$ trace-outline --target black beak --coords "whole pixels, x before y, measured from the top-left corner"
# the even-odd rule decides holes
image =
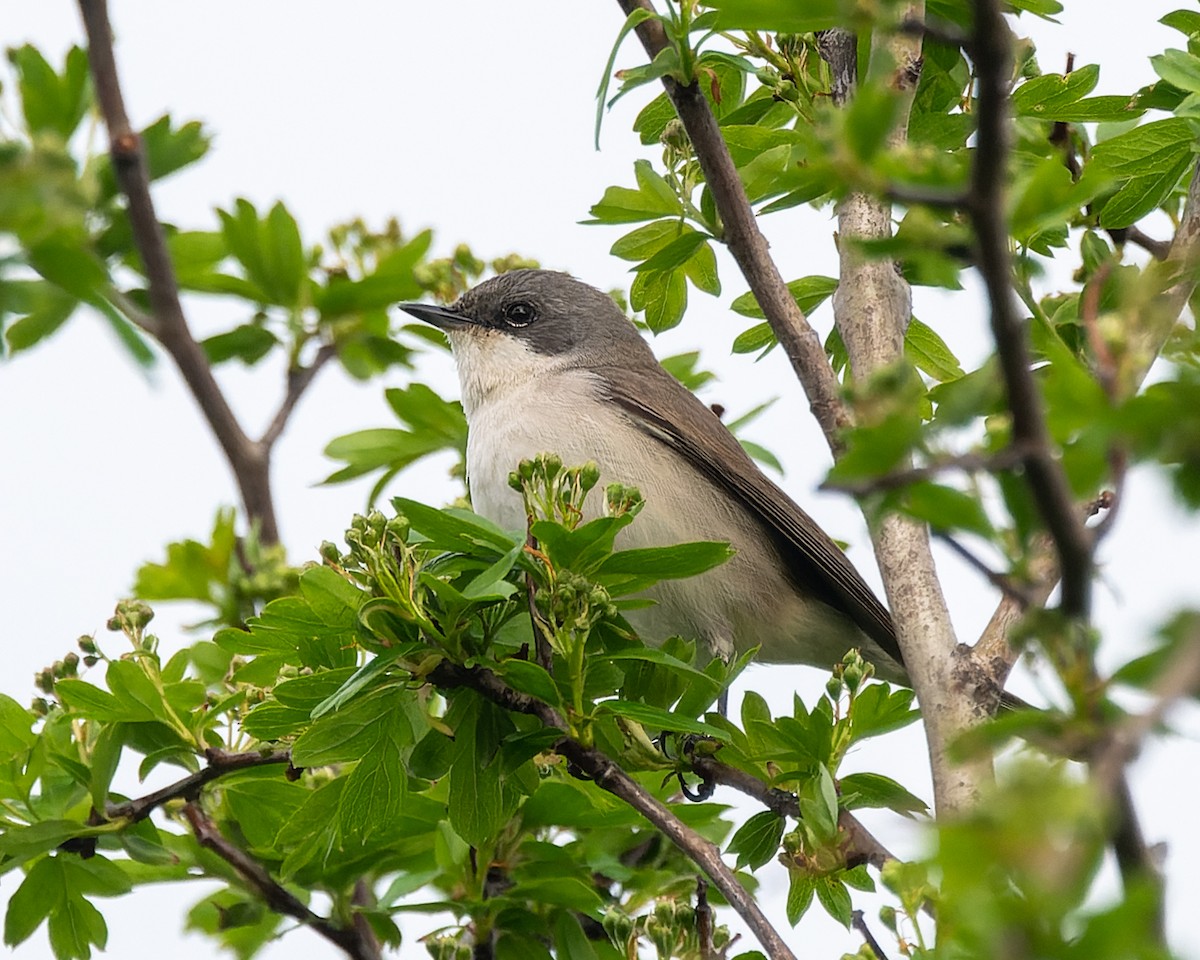
[[[451,330],[473,325],[473,320],[447,307],[433,304],[410,302],[397,304],[400,309],[419,319],[443,330]]]

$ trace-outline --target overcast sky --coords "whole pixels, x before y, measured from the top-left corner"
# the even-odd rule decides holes
[[[375,225],[395,214],[408,232],[432,226],[440,255],[465,240],[484,258],[515,251],[604,287],[629,287],[628,265],[607,255],[622,230],[577,225],[608,184],[630,184],[633,158],[648,156],[628,127],[650,93],[631,95],[608,116],[599,153],[592,146],[593,96],[621,15],[613,2],[562,2],[318,3],[307,0],[210,0],[202,4],[112,0],[120,71],[134,124],[145,125],[169,110],[177,120],[201,119],[216,137],[209,159],[155,188],[161,217],[192,229],[214,228],[213,208],[245,195],[261,207],[283,198],[313,243],[328,226],[360,215]],[[58,337],[0,368],[0,599],[5,613],[0,690],[23,701],[32,696],[32,673],[71,650],[78,634],[100,632],[117,599],[127,594],[137,565],[160,556],[166,541],[207,535],[216,506],[236,501],[227,468],[168,360],[147,376],[132,367],[100,319],[81,312]],[[872,583],[879,584],[856,510],[838,498],[814,493],[829,457],[785,362],[775,354],[758,364],[729,354],[730,341],[747,324],[726,308],[746,288],[727,257],[722,259],[722,297],[692,293],[687,327],[654,343],[661,356],[703,344],[704,360],[722,379],[704,395],[735,415],[772,396],[780,400],[750,434],[778,453],[788,470],[783,483],[836,537],[853,543],[852,557]],[[1117,531],[1104,544],[1097,619],[1110,639],[1107,664],[1129,659],[1168,611],[1196,598],[1198,525],[1175,507],[1165,486],[1150,473],[1137,471]],[[295,563],[314,558],[319,541],[339,538],[369,485],[315,486],[334,467],[319,452],[331,437],[366,427],[392,425],[379,381],[363,388],[330,367],[306,396],[276,452],[274,477],[283,537]],[[1061,71],[1068,49],[1083,63],[1104,64],[1098,93],[1124,93],[1154,79],[1145,56],[1180,41],[1155,19],[1181,2],[1075,0],[1062,28],[1021,22],[1038,40],[1043,69]],[[1172,930],[1178,950],[1197,956],[1186,909],[1199,895],[1192,867],[1200,858],[1200,833],[1180,771],[1200,770],[1196,711],[1177,717],[1189,736],[1157,745],[1137,767],[1136,791],[1151,839],[1170,839]],[[209,941],[180,933],[182,912],[202,891],[171,887],[101,904],[110,925],[109,956],[209,958]],[[33,41],[55,64],[82,35],[74,5],[66,0],[0,0],[0,36],[8,46]],[[764,223],[786,277],[837,273],[830,215],[799,211]],[[915,313],[938,328],[968,366],[990,351],[977,285],[961,295],[917,290]],[[226,367],[219,374],[238,413],[255,433],[276,404],[283,371]],[[992,611],[994,596],[954,559],[941,558],[960,639],[972,641]],[[863,750],[851,764],[888,773],[928,798],[923,745],[912,730],[903,748]],[[811,699],[822,687],[819,673],[795,669],[750,672],[745,679],[783,711],[795,688]],[[455,494],[442,460],[405,474],[389,491],[439,503]],[[814,909],[801,925],[807,956],[837,956],[858,942]],[[198,336],[223,330],[246,318],[203,301],[189,308]],[[269,957],[336,955],[303,931],[268,950]],[[773,864],[759,872],[775,916],[782,916],[784,871]],[[168,651],[184,642],[180,613],[162,610],[158,624]],[[457,390],[449,362],[438,357],[421,370],[445,394]],[[899,849],[914,851],[915,838],[886,817],[870,820]],[[16,953],[23,960],[51,957],[43,930]],[[7,900],[19,877],[0,878],[0,899]],[[826,306],[813,320],[824,331],[831,321]],[[425,955],[411,938],[401,956]],[[429,927],[406,920],[406,931],[418,936]],[[632,65],[639,51],[630,42],[623,58]],[[1022,690],[1037,695],[1037,680],[1026,677]]]

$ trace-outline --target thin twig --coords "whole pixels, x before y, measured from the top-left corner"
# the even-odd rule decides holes
[[[711,109],[696,82],[684,87],[668,75],[661,82],[688,134],[723,226],[723,240],[732,254],[803,387],[813,413],[832,451],[841,450],[840,432],[850,421],[841,399],[839,385],[825,354],[822,340],[808,322],[770,255],[768,243],[759,229],[754,212]],[[652,61],[669,44],[660,21],[648,18],[635,28],[639,38]],[[654,12],[650,0],[617,0],[627,16],[636,8]]]
[[[259,441],[260,446],[269,451],[285,429],[287,422],[300,398],[311,383],[320,369],[337,355],[336,347],[331,344],[323,344],[309,365],[288,372],[286,389],[284,397],[277,412]]]
[[[713,920],[713,912],[709,903],[707,894],[708,884],[704,877],[697,878],[695,914],[697,935],[701,960],[718,960],[718,955],[714,947],[713,938],[714,925]]]
[[[1033,598],[1025,587],[1006,575],[993,570],[957,539],[945,532],[934,530],[933,535],[937,538],[1005,595],[1012,598],[1023,609],[1027,609],[1033,604]]]
[[[946,457],[940,457],[925,465],[907,468],[861,481],[823,482],[818,489],[847,493],[859,497],[901,488],[918,482],[932,479],[948,471],[957,470],[967,473],[994,472],[1012,469],[1022,463],[1026,455],[1025,448],[1018,446],[1011,445],[995,453],[969,453]]]
[[[260,539],[271,544],[279,539],[270,487],[268,451],[247,437],[214,377],[203,350],[191,334],[180,300],[174,269],[153,204],[143,144],[128,117],[116,67],[106,0],[78,0],[88,42],[88,56],[98,101],[109,135],[113,169],[124,196],[133,237],[145,274],[153,323],[140,325],[155,335],[174,360],[233,470],[249,521],[258,523]]]
[[[629,805],[643,816],[698,866],[714,884],[755,935],[772,960],[794,959],[794,955],[756,903],[722,859],[719,848],[692,830],[602,751],[587,746],[566,734],[567,722],[552,706],[509,687],[490,670],[480,667],[464,667],[443,660],[429,675],[429,681],[441,688],[469,688],[505,709],[537,717],[545,726],[565,731],[553,748],[577,771]]]
[[[156,808],[176,799],[194,801],[198,798],[203,787],[222,776],[238,771],[271,764],[290,764],[290,751],[232,753],[211,748],[204,752],[208,765],[203,769],[161,789],[136,799],[106,806],[104,815],[107,820],[127,819],[131,822],[137,822],[146,818]]]
[[[1171,250],[1171,241],[1158,240],[1145,234],[1138,226],[1134,225],[1126,228],[1125,239],[1127,243],[1131,243],[1142,248],[1151,254],[1155,260],[1162,261],[1166,260]]]
[[[1151,707],[1143,713],[1130,715],[1119,723],[1093,757],[1091,763],[1093,778],[1101,790],[1110,795],[1114,791],[1119,775],[1134,757],[1147,736],[1160,725],[1169,709],[1179,700],[1200,688],[1200,627],[1184,637],[1160,672],[1158,681],[1152,689],[1155,698]]]
[[[958,188],[940,188],[932,186],[893,183],[888,186],[883,194],[885,199],[905,206],[922,205],[940,209],[957,210],[966,210],[972,202],[971,194]]]
[[[342,949],[354,960],[379,960],[380,954],[373,937],[364,939],[355,928],[343,928],[311,911],[306,905],[277,882],[263,866],[221,834],[215,822],[195,803],[189,801],[183,811],[198,842],[233,867],[250,889],[265,901],[274,912],[292,917]]]
[[[873,935],[865,920],[863,911],[855,909],[852,913],[852,927],[862,935],[867,945],[875,955],[878,960],[888,960],[887,955]]]
[[[921,18],[905,18],[897,25],[897,31],[902,34],[919,36],[955,47],[964,47],[969,44],[970,38],[959,30],[951,23],[937,19]]]
[[[1059,557],[1062,580],[1062,610],[1071,618],[1086,618],[1089,610],[1092,573],[1092,539],[1079,517],[1061,464],[1054,458],[1044,416],[1041,396],[1032,372],[1024,325],[1015,308],[1004,189],[1008,151],[1007,106],[1011,72],[1011,36],[997,0],[975,0],[975,31],[971,47],[978,81],[977,111],[978,129],[972,176],[973,202],[969,208],[979,248],[979,268],[984,280],[991,309],[991,323],[1010,408],[1014,442],[1030,449],[1024,465],[1031,493]]]

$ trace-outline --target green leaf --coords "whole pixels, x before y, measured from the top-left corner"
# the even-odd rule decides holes
[[[40,52],[31,44],[8,50],[8,56],[17,73],[21,105],[27,126],[31,132],[52,131],[65,140],[70,138],[86,113],[91,101],[91,84],[86,53],[79,47],[73,46],[66,56],[62,74],[56,73]]]
[[[1044,119],[1060,119],[1056,112],[1079,101],[1094,89],[1099,79],[1100,69],[1099,65],[1087,65],[1064,75],[1048,74],[1028,80],[1013,91],[1011,102],[1017,115],[1038,117]]]
[[[491,843],[505,821],[500,764],[496,761],[499,743],[494,708],[489,704],[473,700],[467,714],[456,728],[455,738],[460,750],[451,768],[447,811],[451,826],[462,839],[476,847]]]
[[[50,283],[38,283],[36,287],[31,289],[31,302],[25,315],[11,324],[5,332],[5,340],[8,347],[14,354],[31,347],[55,333],[73,314],[79,303],[76,297]]]
[[[8,761],[23,754],[38,741],[38,736],[32,732],[33,714],[10,697],[0,693],[0,762]]]
[[[715,726],[657,707],[647,704],[616,700],[607,700],[597,706],[597,715],[611,715],[624,717],[656,731],[667,731],[698,734],[724,741],[729,739],[725,731]]]
[[[808,33],[843,25],[841,4],[836,0],[806,0],[804,4],[783,3],[778,0],[712,0],[711,4],[718,12],[717,24],[720,30],[766,30],[782,33]]]
[[[794,927],[807,911],[813,899],[815,883],[814,879],[799,868],[789,870],[789,887],[786,905],[786,915],[789,923]]]
[[[1181,32],[1190,38],[1200,38],[1200,12],[1180,9],[1170,12],[1160,18],[1159,22],[1171,28]]]
[[[211,365],[215,365],[234,359],[240,360],[248,366],[252,366],[264,357],[279,342],[276,336],[265,327],[258,324],[244,324],[230,331],[201,340],[201,346]]]
[[[901,498],[902,506],[906,513],[929,524],[936,530],[952,531],[958,529],[967,530],[989,538],[994,536],[995,531],[981,503],[977,498],[957,489],[925,481],[907,486]]]
[[[382,468],[395,471],[403,468],[424,457],[444,449],[449,445],[446,438],[428,431],[417,432],[393,428],[372,428],[337,437],[325,447],[324,454],[332,459],[344,461],[348,465],[326,478],[323,482],[329,484],[344,482]],[[453,445],[459,446],[457,438]]]
[[[788,282],[788,289],[800,308],[806,315],[810,314],[836,291],[838,283],[837,278],[815,275]],[[738,314],[752,318],[765,319],[765,315],[759,306],[752,292],[748,292],[735,299],[731,305],[731,309]]]
[[[851,924],[853,907],[849,893],[844,883],[830,875],[815,879],[814,890],[818,900],[829,915],[849,929]]]
[[[323,766],[360,759],[373,749],[385,732],[381,719],[390,717],[396,710],[388,708],[400,701],[400,691],[393,686],[387,686],[356,699],[341,708],[318,719],[298,738],[292,749],[292,761],[299,766]],[[392,737],[410,743],[414,734],[405,716],[401,711],[397,717],[390,719]]]
[[[376,740],[348,777],[340,799],[338,821],[342,836],[363,840],[378,832],[388,829],[402,815],[407,787],[407,773],[403,764],[403,748],[412,742],[412,729],[396,690],[390,690],[393,708],[381,715],[375,710],[375,723],[379,732]]]
[[[1164,202],[1193,163],[1194,137],[1189,121],[1179,118],[1168,118],[1143,125],[1098,144],[1093,150],[1091,163],[1125,182],[1115,195],[1105,200],[1100,211],[1100,222],[1103,227],[1113,229],[1131,225]]]
[[[721,289],[715,253],[711,243],[705,242],[697,248],[693,255],[683,264],[683,269],[686,276],[696,288],[713,296],[720,296]]]
[[[872,683],[859,691],[852,704],[850,714],[854,742],[902,728],[916,721],[921,714],[912,708],[913,691],[902,689],[892,690],[887,683]]]
[[[314,673],[310,675],[297,677],[283,681],[274,687],[273,694],[277,701],[286,706],[309,711],[314,711],[337,692],[344,688],[345,683],[357,672],[356,668],[348,666],[342,668]]]
[[[963,375],[963,371],[956,357],[939,335],[931,328],[913,316],[910,321],[905,337],[905,352],[912,363],[925,373],[941,382],[957,379]]]
[[[906,816],[915,813],[924,813],[928,811],[927,805],[897,782],[880,774],[868,773],[856,773],[842,777],[839,781],[842,807],[847,810],[863,808],[887,808]]]
[[[1200,93],[1200,59],[1191,53],[1176,49],[1167,49],[1161,54],[1150,58],[1151,65],[1159,77],[1176,87],[1191,93]]]
[[[748,866],[754,871],[772,859],[779,849],[785,824],[784,818],[769,810],[754,814],[740,827],[731,839],[728,848],[729,852],[738,854],[737,869]]]
[[[337,275],[330,278],[327,287],[317,288],[313,302],[324,318],[332,318],[351,313],[385,309],[398,302],[420,297],[425,290],[417,279],[415,269],[426,254],[432,242],[432,231],[424,230],[407,243],[383,256],[377,263],[374,270],[358,281]]]
[[[61,866],[55,858],[43,858],[35,863],[10,899],[5,916],[4,943],[13,948],[28,939],[51,913],[60,908],[64,898],[64,890],[61,873]]]
[[[670,271],[685,264],[709,238],[707,234],[689,229],[670,242],[647,260],[635,266],[633,270],[639,273],[649,271]]]
[[[141,133],[148,171],[151,181],[161,179],[197,161],[205,156],[211,144],[211,139],[198,121],[190,121],[176,128],[172,127],[170,115],[164,115],[146,128]]]
[[[537,664],[524,660],[510,659],[503,662],[497,669],[500,676],[513,688],[554,706],[562,706],[562,699],[554,680],[544,668]]]
[[[617,240],[610,249],[611,254],[625,260],[634,261],[645,261],[686,232],[695,230],[679,219],[665,219],[655,221],[639,227]]]
[[[264,219],[260,219],[254,206],[247,200],[237,199],[234,212],[219,210],[224,238],[230,251],[242,264],[250,281],[260,289],[268,302],[287,307],[298,307],[301,285],[307,274],[307,263],[297,224],[282,203],[276,203]]]
[[[583,931],[579,920],[570,911],[558,911],[554,929],[554,942],[557,956],[574,960],[598,960],[596,950]]]
[[[67,820],[44,820],[25,826],[8,826],[0,836],[0,855],[12,860],[15,864],[5,864],[6,868],[51,850],[68,840],[78,837],[95,836],[101,829],[88,827],[78,822]]]
[[[734,554],[728,543],[701,541],[664,547],[655,547],[618,551],[604,561],[598,571],[598,577],[606,580],[625,578],[638,582],[649,576],[655,581],[667,579],[679,579],[697,575],[722,564]],[[622,591],[628,589],[630,583],[621,583]]]
[[[648,160],[637,160],[634,165],[638,189],[611,186],[607,188],[601,201],[589,210],[596,223],[621,223],[660,219],[665,216],[681,216],[683,211],[682,205],[672,189],[660,175],[655,172]]]
[[[630,304],[636,310],[644,311],[645,321],[653,332],[659,333],[676,326],[682,319],[687,303],[686,273],[679,269],[667,271],[641,272],[636,275],[630,291]]]
[[[115,660],[110,663],[106,672],[106,683],[113,695],[119,700],[131,719],[148,719],[167,720],[168,711],[164,701],[163,694],[138,663],[131,661]]]
[[[524,543],[523,531],[519,541],[515,541],[493,523],[473,512],[451,508],[440,510],[406,498],[396,497],[391,502],[397,513],[407,517],[416,531],[427,538],[432,546],[442,550],[476,553],[475,548],[482,546],[507,554],[517,542]]]
[[[506,599],[514,594],[517,589],[515,585],[505,580],[514,565],[524,550],[524,544],[516,544],[510,551],[471,580],[461,591],[464,598],[476,601]]]
[[[638,7],[631,11],[619,30],[604,69],[599,87],[596,94],[597,104],[594,132],[594,146],[599,150],[599,139],[607,98],[608,87],[617,55],[624,40],[635,27],[649,18],[660,19],[653,11]]]
[[[106,722],[128,719],[133,720],[151,719],[140,708],[126,704],[110,693],[85,681],[75,678],[66,678],[56,683],[56,692],[63,704],[87,718]]]
[[[26,254],[30,266],[45,278],[75,298],[91,303],[97,302],[110,283],[106,267],[93,252],[70,237],[55,235],[29,247]]]

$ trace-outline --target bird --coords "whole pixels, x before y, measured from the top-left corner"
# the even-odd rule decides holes
[[[716,414],[661,366],[646,340],[611,296],[563,272],[520,268],[491,278],[466,291],[453,304],[403,303],[401,310],[444,331],[456,364],[467,425],[466,473],[473,510],[507,530],[525,529],[523,498],[508,483],[520,460],[554,452],[568,465],[593,461],[599,466],[602,485],[614,482],[637,487],[645,498],[642,512],[619,536],[617,547],[627,549],[705,540],[728,542],[734,551],[727,563],[694,577],[662,581],[647,591],[654,603],[625,614],[642,639],[657,643],[674,634],[703,643],[710,655],[727,659],[756,645],[758,662],[805,664],[829,670],[855,647],[883,679],[910,686],[891,616],[844,553],[819,525],[756,465]]]

